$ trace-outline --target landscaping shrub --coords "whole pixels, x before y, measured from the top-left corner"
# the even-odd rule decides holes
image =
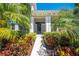
[[[73,31],[67,31],[61,30],[63,31],[55,32],[45,32],[44,35],[44,41],[46,46],[49,46],[45,48],[47,49],[50,48],[50,47],[54,49],[51,50],[56,49],[57,52],[59,56],[75,56],[79,55],[79,38],[77,33]]]
[[[68,31],[68,33],[70,37],[70,43],[73,47],[77,48],[75,47],[79,47],[79,32],[77,31],[73,31],[75,30],[71,31]]]
[[[79,45],[79,37],[77,33],[78,32],[70,31],[62,31],[64,30],[57,32],[45,32],[44,35],[44,40],[46,44],[48,42],[45,40],[49,39],[57,38],[58,44],[62,46],[67,46],[78,47]],[[52,40],[50,40],[50,41],[51,41]],[[64,42],[64,43],[63,44],[63,42]],[[52,42],[52,44],[53,44],[53,43]]]
[[[4,45],[6,46],[1,48],[4,50],[0,51],[1,55],[10,56],[25,56],[30,55],[35,41],[36,37],[36,33],[28,33],[28,34],[24,36],[19,38],[15,37],[13,37],[10,41],[9,39],[8,43],[7,43]],[[31,34],[31,35],[30,36],[30,34]],[[7,42],[8,41],[6,41],[6,42]],[[3,43],[2,42],[2,44],[3,44]]]
[[[36,38],[36,33],[31,32],[31,34],[30,32],[27,36],[28,38],[32,38],[34,42]]]
[[[57,51],[59,56],[76,56],[78,54],[74,51],[76,50],[74,50],[69,47],[60,47],[62,48],[58,48]]]
[[[57,46],[58,45],[58,41],[57,43],[59,34],[58,32],[47,32],[49,33],[45,32],[44,35],[44,41],[47,47],[48,45],[48,48],[53,48]]]
[[[2,47],[6,45],[5,44],[9,43],[7,42],[9,41],[15,36],[17,35],[17,32],[9,29],[7,28],[0,28],[0,50],[2,50]]]
[[[70,46],[70,42],[71,38],[70,39],[69,35],[67,31],[62,31],[61,30],[60,35],[61,33],[59,41],[59,45],[63,47],[65,46],[69,47]]]
[[[11,30],[7,28],[0,28],[0,39],[7,39],[7,40],[11,39],[18,34],[17,33],[17,32],[13,30]]]

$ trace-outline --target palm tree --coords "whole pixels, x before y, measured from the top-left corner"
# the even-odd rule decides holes
[[[15,23],[16,23],[20,26],[20,30],[26,32],[30,31],[29,30],[30,24],[30,17],[31,11],[30,4],[23,4],[17,3],[19,4],[14,3],[16,4],[13,4],[9,3],[11,4],[5,3],[4,4],[0,4],[0,19],[5,20],[5,21],[7,24],[6,28],[7,27],[10,27],[10,23],[9,25],[10,22]]]
[[[23,4],[17,3],[19,4],[13,3],[2,3],[4,4],[0,4],[0,49],[1,49],[3,42],[2,44],[2,40],[7,40],[5,39],[9,40],[13,38],[14,37],[19,36],[17,35],[21,33],[25,34],[24,33],[26,34],[29,30],[30,25],[30,21],[31,9],[30,4],[26,4],[22,3]],[[12,24],[18,24],[19,26],[19,31],[20,31],[18,34],[18,31],[16,31],[10,28],[12,26],[14,25]]]
[[[60,12],[59,10],[58,16],[54,16],[52,22],[52,26],[55,27],[55,31],[56,30],[60,28],[66,29],[71,28],[69,29],[73,28],[70,26],[74,26],[72,24],[72,22],[74,18],[72,11],[73,10],[61,10]]]
[[[79,46],[79,19],[78,18],[79,13],[77,12],[77,14],[73,14],[73,11],[75,11],[74,9],[73,11],[69,11],[69,10],[63,10],[63,11],[61,11],[58,13],[59,16],[58,16],[58,18],[56,17],[56,19],[53,19],[53,23],[52,23],[53,28],[55,27],[57,29],[57,28],[61,30],[66,30],[66,33],[68,33],[68,35],[71,40],[70,40],[70,43],[72,44],[72,46]],[[63,32],[64,33],[64,32]],[[64,35],[64,34],[63,35]],[[65,35],[66,36],[66,35]]]

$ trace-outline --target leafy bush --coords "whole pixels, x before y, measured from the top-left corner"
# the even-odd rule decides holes
[[[45,32],[44,35],[44,40],[47,45],[47,39],[52,39],[50,41],[54,39],[57,39],[58,45],[62,46],[66,46],[77,47],[79,46],[79,38],[77,33],[73,31],[62,31],[58,32]],[[49,41],[49,43],[50,43],[50,42]],[[53,44],[53,43],[52,42],[52,44]]]
[[[74,31],[68,31],[68,32],[70,39],[70,44],[74,47],[78,47],[79,45],[79,36],[78,32],[73,30]]]
[[[58,39],[60,35],[59,32],[45,32],[44,35],[44,41],[47,46],[52,48],[56,46],[57,46],[58,42]]]
[[[60,33],[58,32],[44,32],[43,35],[44,33],[44,38],[48,37],[49,36],[57,37],[57,39],[60,35]]]
[[[35,41],[36,37],[36,33],[31,32],[27,34],[26,37],[28,38],[32,38],[33,41]]]
[[[1,44],[0,44],[1,46],[0,46],[1,49],[0,49],[1,51],[0,52],[5,55],[7,56],[13,55],[13,56],[25,56],[25,55],[30,55],[36,38],[36,33],[28,33],[28,34],[26,34],[25,36],[22,37],[22,36],[20,38],[17,38],[17,36],[12,38],[11,40],[8,40],[8,42],[3,39],[1,43]],[[4,46],[6,47],[3,47],[3,43],[6,43]],[[6,42],[7,42],[7,43]]]
[[[17,32],[9,29],[7,28],[0,28],[0,48],[1,50],[3,46],[4,48],[5,44],[7,44],[10,40],[14,39],[12,38],[17,36]]]
[[[76,56],[78,54],[76,52],[69,47],[61,47],[63,48],[58,48],[57,51],[59,56]]]
[[[18,34],[17,33],[17,32],[9,29],[7,28],[0,28],[0,40],[5,39],[9,40],[10,39],[11,39]]]

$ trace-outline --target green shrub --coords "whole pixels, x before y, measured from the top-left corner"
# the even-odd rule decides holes
[[[57,39],[57,41],[58,45],[62,46],[66,46],[77,47],[79,46],[79,37],[77,33],[78,32],[72,31],[62,31],[58,32],[44,32],[44,41],[47,45],[47,39],[53,39],[53,38]],[[52,42],[52,44],[53,44],[53,43]]]
[[[23,44],[30,43],[28,44],[33,44],[35,41],[36,37],[36,33],[30,33],[26,34],[24,37],[20,37],[20,38],[17,43],[18,45]]]
[[[34,42],[36,38],[36,33],[31,32],[27,34],[26,37],[29,37],[27,38],[31,37]]]
[[[44,32],[43,35],[44,33],[44,38],[45,38],[49,36],[57,37],[57,39],[60,35],[60,32]]]
[[[70,39],[70,44],[74,47],[78,47],[79,45],[79,33],[78,32],[73,30],[74,31],[68,31],[68,32]]]
[[[1,47],[6,45],[6,43],[10,42],[13,38],[14,37],[18,36],[17,35],[17,32],[13,30],[11,30],[7,28],[0,28],[0,50],[3,48]]]
[[[59,39],[60,33],[58,32],[44,32],[44,40],[45,44],[52,48],[56,46],[57,46],[58,42],[58,37]]]
[[[0,28],[0,40],[5,39],[9,40],[10,39],[11,39],[18,34],[17,33],[17,32],[9,29],[7,28]]]

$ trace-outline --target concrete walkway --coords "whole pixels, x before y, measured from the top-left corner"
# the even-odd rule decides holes
[[[37,52],[39,49],[42,43],[41,44],[42,39],[42,35],[37,35],[35,43],[32,51],[31,56],[39,56]]]

